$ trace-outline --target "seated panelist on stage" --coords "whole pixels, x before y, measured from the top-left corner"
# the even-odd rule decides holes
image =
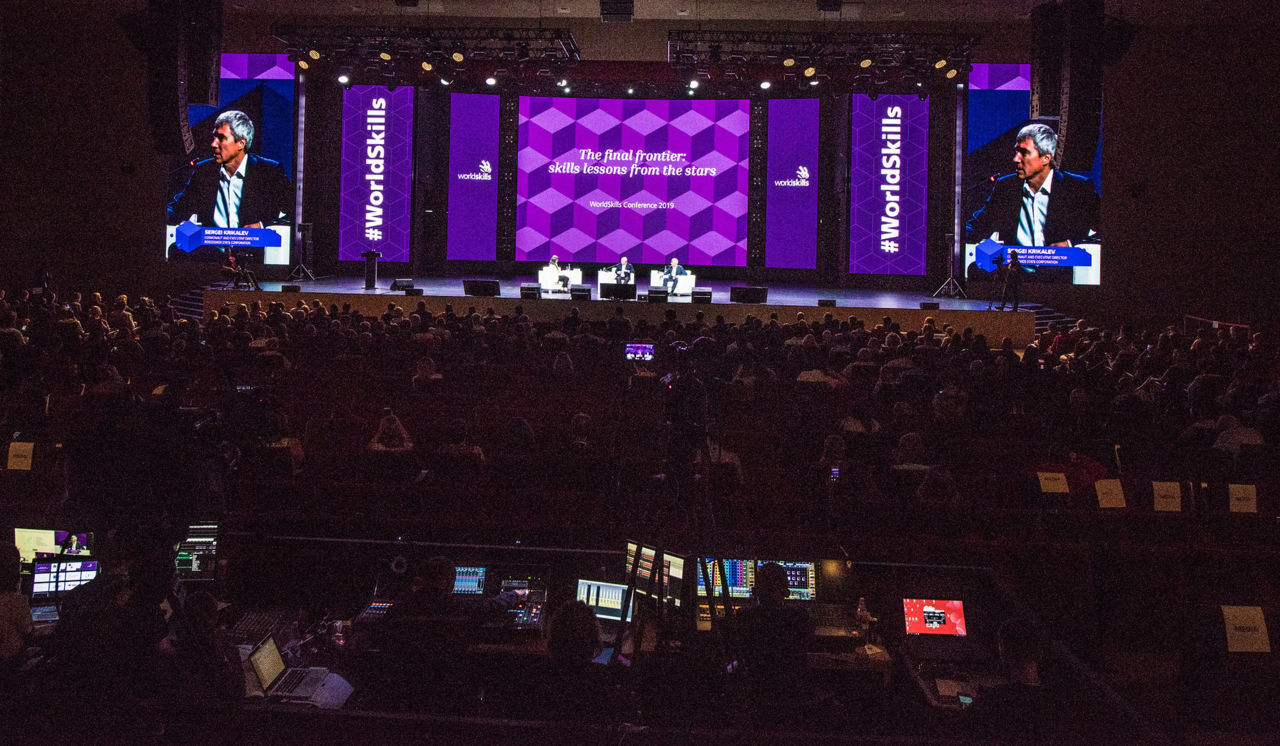
[[[194,217],[197,223],[205,226],[258,228],[289,221],[295,196],[287,176],[280,163],[248,152],[254,143],[255,128],[251,119],[242,112],[228,109],[216,118],[211,142],[212,157],[195,163],[191,176],[182,191],[173,197],[167,207],[167,222],[173,226]]]
[[[611,266],[609,269],[614,275],[614,280],[616,284],[631,284],[634,280],[634,276],[633,267],[629,264],[626,256],[622,256],[617,264]]]
[[[570,276],[567,274],[568,268],[567,264],[563,269],[558,262],[558,255],[552,255],[547,266],[543,269],[553,271],[557,274],[557,282],[563,290],[568,290],[570,283]]]
[[[1098,225],[1100,199],[1092,184],[1086,177],[1057,169],[1053,165],[1058,139],[1056,133],[1045,124],[1031,124],[1022,128],[1016,136],[1013,160],[1015,173],[997,179],[986,202],[966,223],[966,240],[976,243],[996,234],[1000,243],[1025,246],[1066,246],[1088,242]]]
[[[677,283],[677,277],[688,274],[687,270],[683,267],[679,265],[679,260],[673,256],[670,262],[663,270],[662,284],[669,294],[674,293]]]

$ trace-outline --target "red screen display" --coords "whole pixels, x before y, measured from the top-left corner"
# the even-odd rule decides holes
[[[962,601],[956,600],[922,599],[903,599],[905,630],[907,634],[920,634],[965,636],[967,632]]]

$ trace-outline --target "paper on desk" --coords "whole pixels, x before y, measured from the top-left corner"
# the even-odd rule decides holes
[[[1040,486],[1042,493],[1053,494],[1068,494],[1070,492],[1065,473],[1056,472],[1037,472]]]
[[[1221,605],[1224,620],[1228,652],[1263,653],[1271,653],[1270,642],[1262,608],[1258,606],[1233,606]]]
[[[1099,508],[1124,508],[1126,504],[1122,485],[1119,479],[1100,479],[1095,482],[1095,488],[1097,495]]]
[[[1229,509],[1230,513],[1257,513],[1257,495],[1256,486],[1251,484],[1228,484]]]
[[[353,688],[343,677],[338,674],[330,672],[326,677],[320,689],[310,698],[310,703],[322,709],[340,709],[353,692]]]

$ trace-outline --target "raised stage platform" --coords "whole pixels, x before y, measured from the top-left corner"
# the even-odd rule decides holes
[[[382,278],[375,290],[365,290],[363,277],[339,277],[300,282],[300,292],[283,292],[281,282],[263,281],[261,292],[214,288],[204,291],[204,311],[242,303],[280,301],[291,307],[299,300],[309,304],[318,298],[324,305],[349,304],[367,315],[381,315],[392,302],[410,312],[421,299],[434,313],[451,304],[460,312],[474,305],[482,313],[491,306],[498,314],[509,314],[519,304],[534,321],[553,321],[563,318],[573,306],[587,320],[607,320],[621,304],[630,319],[661,323],[667,310],[676,310],[679,319],[691,318],[700,309],[709,323],[721,315],[729,322],[741,324],[749,314],[766,320],[775,312],[783,323],[794,321],[797,312],[804,312],[807,319],[820,319],[829,311],[842,320],[854,315],[872,327],[887,315],[906,329],[918,329],[926,317],[932,316],[940,323],[962,329],[969,327],[986,336],[994,348],[1008,335],[1020,349],[1033,339],[1036,315],[1030,311],[1009,312],[987,311],[987,300],[932,298],[927,294],[897,291],[819,287],[811,285],[770,282],[765,303],[735,303],[730,300],[731,288],[748,286],[742,281],[699,281],[699,286],[711,289],[711,302],[695,304],[690,296],[673,296],[666,303],[600,300],[597,287],[591,287],[591,300],[572,300],[567,293],[544,294],[539,299],[521,299],[521,284],[536,283],[536,277],[413,277],[414,286],[424,291],[420,298],[389,290],[390,278]],[[466,279],[497,280],[498,296],[469,296],[463,291]],[[921,302],[938,302],[939,309],[920,309]],[[819,307],[819,300],[835,300],[835,307]],[[642,282],[637,290],[642,297],[648,288]]]

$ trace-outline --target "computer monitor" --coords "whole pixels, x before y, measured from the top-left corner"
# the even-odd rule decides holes
[[[638,592],[647,594],[648,586],[651,578],[656,557],[656,548],[641,545],[637,543],[628,541],[627,546],[627,552],[625,572],[630,579],[634,567],[635,577],[635,584]],[[636,561],[637,551],[639,555],[638,565]]]
[[[962,637],[967,636],[967,630],[963,602],[959,600],[919,599],[904,598],[903,603],[905,632],[909,635],[938,635]]]
[[[458,595],[480,595],[484,594],[486,568],[482,566],[455,566],[455,578],[452,593]]]
[[[33,603],[50,601],[60,598],[72,589],[93,579],[98,573],[98,562],[94,560],[59,560],[38,560],[34,562],[31,599]]]
[[[786,573],[789,591],[788,600],[817,601],[816,579],[817,571],[815,562],[772,560],[757,560],[757,567],[771,562],[780,565]]]
[[[618,622],[631,620],[635,605],[634,597],[623,620],[623,605],[628,585],[582,579],[578,579],[576,598],[591,607],[598,619]]]
[[[730,598],[749,598],[754,584],[755,561],[750,559],[723,559],[724,576],[727,580]],[[719,566],[709,558],[703,558],[702,563],[708,565],[715,596],[721,596],[722,583]],[[697,575],[697,595],[706,597],[707,591],[704,582],[703,574],[699,571]]]
[[[30,564],[35,560],[37,553],[48,554],[54,554],[58,552],[59,546],[54,530],[14,528],[14,541],[19,550],[22,564]]]
[[[654,343],[634,342],[625,342],[624,353],[625,359],[629,361],[650,361],[654,359],[655,347]]]
[[[219,529],[217,522],[200,522],[189,525],[186,535],[176,548],[175,561],[175,568],[178,578],[184,581],[198,581],[215,580],[216,574],[217,544]]]

